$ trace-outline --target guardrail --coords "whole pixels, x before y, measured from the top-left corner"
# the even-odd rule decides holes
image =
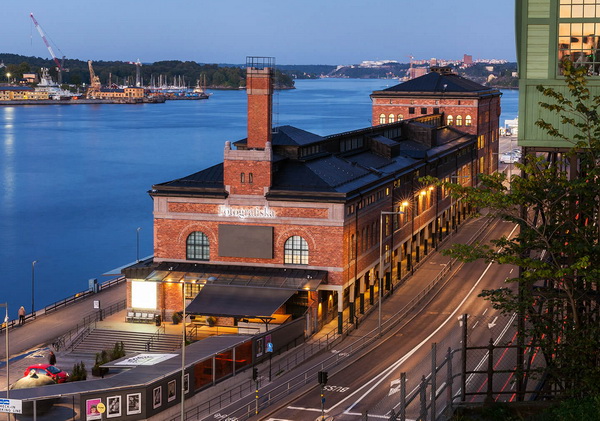
[[[67,332],[59,337],[51,344],[55,351],[59,351],[63,349],[69,348],[73,349],[82,339],[81,335],[87,328],[90,332],[97,321],[101,321],[105,317],[111,315],[126,308],[126,300],[122,300],[110,306],[88,314],[83,318],[82,322],[78,324]]]
[[[34,320],[39,316],[38,313],[45,314],[51,313],[57,310],[79,301],[95,293],[93,290],[87,290],[75,294],[71,296],[48,305],[44,307],[41,311],[30,313],[25,315],[25,324],[29,321]],[[127,279],[123,276],[114,278],[98,285],[100,291],[101,291],[125,281]],[[7,328],[12,329],[20,324],[17,318],[13,320],[9,320]],[[4,332],[5,327],[6,329],[5,322],[0,325],[0,333]]]

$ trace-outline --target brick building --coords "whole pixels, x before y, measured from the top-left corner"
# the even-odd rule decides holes
[[[225,142],[223,162],[190,175],[154,186],[150,193],[154,203],[154,259],[127,269],[129,310],[153,312],[168,317],[185,306],[193,314],[216,317],[219,324],[240,324],[252,319],[281,321],[306,315],[308,333],[337,317],[340,328],[345,321],[354,322],[356,313],[365,311],[365,300],[373,302],[380,283],[387,292],[403,278],[464,219],[469,210],[450,197],[445,189],[423,184],[418,179],[426,175],[471,185],[476,183],[477,137],[446,124],[441,114],[417,116],[411,119],[323,137],[291,126],[271,128],[272,86],[272,66],[269,61],[251,60],[247,69],[248,125],[247,138],[233,143]],[[349,307],[349,320],[343,320],[343,311]]]
[[[476,135],[478,140],[478,161],[477,172],[489,174],[497,170],[497,157],[499,137],[499,117],[501,113],[500,100],[501,93],[497,89],[486,87],[452,73],[449,67],[432,67],[430,73],[417,78],[383,90],[374,92],[371,96],[373,105],[372,110],[372,125],[384,124],[428,114],[443,114],[446,126],[454,126],[460,131]]]

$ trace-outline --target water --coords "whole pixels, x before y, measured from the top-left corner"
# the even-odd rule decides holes
[[[35,261],[35,309],[88,288],[88,279],[97,278],[101,282],[107,279],[103,274],[137,259],[137,227],[139,231],[139,257],[152,255],[153,243],[152,217],[153,203],[147,192],[152,185],[187,175],[222,161],[224,141],[244,138],[246,134],[246,95],[244,91],[215,91],[208,101],[170,101],[164,104],[0,107],[0,260],[2,267],[0,286],[0,302],[8,301],[12,317],[16,317],[16,309],[23,304],[29,312],[32,302],[32,262]],[[276,125],[289,124],[318,134],[325,135],[369,126],[371,114],[370,92],[388,87],[389,80],[324,79],[296,81],[297,90],[279,92],[275,99]],[[502,120],[516,117],[516,90],[504,93]]]

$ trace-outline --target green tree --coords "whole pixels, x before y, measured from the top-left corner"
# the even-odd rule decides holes
[[[564,65],[567,94],[540,86],[538,90],[548,99],[539,106],[561,117],[558,126],[542,120],[535,122],[552,137],[562,139],[570,145],[569,152],[557,155],[555,160],[539,155],[525,155],[524,163],[517,165],[523,176],[513,175],[510,190],[504,174],[481,175],[481,186],[472,188],[445,183],[455,197],[460,196],[480,209],[487,208],[491,214],[519,226],[515,237],[497,239],[489,246],[478,244],[473,246],[459,245],[452,247],[449,253],[466,261],[482,258],[502,264],[513,264],[522,267],[517,277],[507,280],[507,287],[484,291],[480,294],[505,313],[520,313],[525,315],[523,331],[519,332],[533,347],[540,349],[546,366],[542,369],[547,385],[567,396],[578,397],[600,392],[600,270],[600,171],[598,167],[600,156],[600,96],[592,96],[587,86],[587,68],[576,68],[567,61]]]

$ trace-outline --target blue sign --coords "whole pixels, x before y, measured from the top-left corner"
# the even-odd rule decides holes
[[[267,345],[266,352],[273,352],[273,346],[272,342],[268,342]]]

